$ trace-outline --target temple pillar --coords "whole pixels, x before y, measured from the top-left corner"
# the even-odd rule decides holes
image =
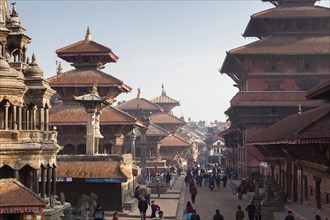
[[[22,128],[23,130],[27,130],[27,122],[26,124],[27,120],[27,114],[26,110],[27,112],[27,107],[26,106],[22,106]]]
[[[31,130],[36,130],[36,118],[37,108],[35,105],[32,110],[31,117]]]
[[[120,134],[116,134],[115,137],[114,150],[114,154],[122,155],[120,154],[124,153],[122,152],[124,140],[124,135]]]
[[[87,115],[87,124],[86,128],[87,132],[86,137],[86,155],[94,155],[95,143],[95,115],[96,109],[86,109]]]
[[[44,114],[44,110],[43,106],[41,107],[39,107],[39,116],[38,114],[39,118],[39,130],[44,131],[45,126],[44,125],[44,118],[45,120]]]
[[[29,111],[28,107],[26,107],[26,130],[30,130],[30,109]]]
[[[41,169],[41,197],[44,198],[46,194],[46,184],[45,179],[46,173],[46,169],[42,164]]]
[[[16,180],[20,181],[19,172],[19,170],[14,170],[14,175]]]
[[[56,195],[56,167],[57,166],[53,165],[52,170],[52,184],[51,193],[52,195]]]
[[[20,105],[22,104],[18,105],[18,120],[17,118],[18,122],[18,125],[17,129],[20,130],[22,130],[22,105]]]
[[[139,128],[140,134],[140,147],[141,151],[140,160],[142,176],[145,178],[146,172],[146,136],[147,128],[143,127],[141,128]]]
[[[47,105],[44,110],[44,120],[45,130],[48,131],[49,131],[49,108]]]
[[[161,144],[157,143],[156,150],[156,157],[157,159],[160,158],[160,145]]]
[[[12,121],[12,128],[13,130],[17,130],[17,123],[16,119],[17,115],[16,111],[17,109],[17,105],[13,105],[12,108],[13,111],[12,114],[13,112],[12,116],[13,114]]]
[[[39,182],[38,171],[36,168],[33,173],[34,181],[34,192],[38,194],[39,194]]]
[[[10,104],[8,101],[5,105],[5,114],[4,123],[5,121],[4,128],[6,130],[8,130],[9,120],[8,122],[9,116],[9,110]]]
[[[47,181],[46,192],[48,197],[50,197],[51,193],[51,168],[48,164],[47,166]]]
[[[131,133],[129,135],[130,146],[131,150],[132,158],[134,160],[136,159],[135,154],[135,144],[136,138],[137,136],[135,130],[134,132],[134,128]]]

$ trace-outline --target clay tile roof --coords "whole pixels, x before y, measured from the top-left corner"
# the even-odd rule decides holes
[[[330,101],[330,80],[328,80],[321,83],[313,88],[307,92],[306,97],[309,99],[327,99],[327,101]]]
[[[240,54],[238,55],[250,54],[261,55],[259,54],[284,55],[304,55],[309,54],[316,55],[314,54],[325,55],[330,55],[330,40],[329,36],[270,36],[254,42],[250,44],[245,45],[230,51],[229,54]]]
[[[115,63],[118,59],[118,57],[113,53],[111,49],[96,42],[92,41],[86,42],[83,40],[59,49],[55,51],[58,55],[60,57],[70,54],[87,54],[91,55],[96,54],[101,54],[108,55]]]
[[[326,104],[322,106],[305,112],[300,115],[296,114],[282,120],[270,126],[261,132],[251,137],[246,142],[251,145],[284,144],[282,143],[289,144],[314,143],[330,143],[330,104]]]
[[[73,104],[69,105],[64,105],[56,106],[50,109],[49,118],[49,124],[54,125],[86,125],[87,119],[87,114],[84,108],[77,104]],[[114,107],[109,106],[103,109],[100,118],[100,125],[132,125],[143,126],[137,119],[130,115]]]
[[[178,105],[180,105],[180,102],[174,99],[169,97],[166,95],[163,94],[150,100],[151,102],[156,103],[172,103]]]
[[[46,202],[40,197],[15,179],[0,179],[0,214],[7,213],[21,213],[40,212],[46,207]]]
[[[158,136],[165,137],[169,135],[169,132],[161,127],[155,124],[151,123],[150,124],[148,127],[148,129],[146,133],[147,136]],[[140,134],[140,132],[138,129],[136,133],[139,137]]]
[[[143,110],[144,111],[162,111],[161,107],[156,104],[155,104],[148,100],[143,98],[135,98],[120,104],[116,107],[124,111],[138,111],[141,107]]]
[[[191,144],[190,143],[175,135],[170,135],[168,136],[162,140],[161,139],[160,144],[161,148],[163,146],[171,146],[175,147],[179,146],[190,147],[193,145]]]
[[[185,123],[184,121],[172,115],[165,112],[159,112],[161,113],[157,113],[150,116],[150,121],[155,124],[180,124],[184,125]]]
[[[131,91],[131,88],[123,83],[122,81],[112,76],[97,69],[90,69],[86,70],[72,70],[59,74],[48,79],[51,87],[91,87],[96,83],[98,87],[117,87],[123,91],[123,92],[127,92]]]
[[[299,105],[307,107],[317,107],[324,103],[324,101],[318,100],[307,100],[305,97],[307,92],[301,91],[297,92],[277,91],[265,92],[267,91],[250,91],[246,92],[239,92],[234,96],[230,102],[231,106],[299,106]]]
[[[61,177],[62,178],[66,177],[77,178],[115,178],[113,179],[120,178],[127,178],[127,176],[121,171],[120,166],[117,162],[109,161],[83,161],[65,162],[59,161],[57,165],[57,177]]]
[[[299,18],[318,18],[323,17],[328,18],[330,12],[329,8],[318,6],[314,6],[294,7],[290,7],[280,6],[275,8],[274,8],[256,13],[252,15],[252,18],[290,18],[294,19]]]

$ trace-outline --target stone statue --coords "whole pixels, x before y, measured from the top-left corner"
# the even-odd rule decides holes
[[[89,202],[88,200],[89,206],[89,216],[92,217],[96,206],[97,206],[97,202],[96,202],[98,198],[98,196],[96,194],[92,192],[89,196]]]
[[[80,217],[83,219],[86,218],[87,210],[89,206],[88,201],[89,203],[89,197],[86,195],[84,194],[80,196],[78,200],[77,205],[75,206],[73,211],[72,214],[76,214],[81,216]]]
[[[50,195],[49,199],[50,207],[53,208],[55,207],[56,200],[56,196],[54,195]]]
[[[65,197],[64,192],[61,192],[60,195],[60,201],[63,206],[65,203]]]

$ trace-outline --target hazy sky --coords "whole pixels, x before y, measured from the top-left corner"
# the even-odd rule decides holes
[[[28,57],[35,53],[39,65],[44,71],[47,78],[56,75],[56,60],[60,60],[56,55],[55,50],[84,39],[87,27],[90,27],[93,40],[110,48],[120,58],[116,63],[108,64],[103,71],[120,79],[133,88],[131,93],[119,95],[117,101],[128,100],[134,98],[140,86],[143,98],[150,99],[160,95],[161,91],[161,85],[164,84],[167,95],[179,101],[182,105],[174,109],[174,114],[179,117],[184,116],[186,120],[189,116],[194,121],[204,120],[209,121],[225,121],[227,118],[223,112],[230,106],[230,101],[238,90],[233,86],[234,82],[226,75],[219,74],[218,70],[222,65],[227,51],[257,40],[256,38],[245,38],[241,35],[249,21],[251,14],[274,7],[271,3],[264,3],[260,0],[176,1],[114,1],[106,0],[100,1],[58,0],[54,1],[46,0],[17,0],[16,8],[23,26],[27,29],[27,34],[33,39],[28,49]],[[63,60],[64,72],[73,68]],[[329,7],[329,0],[324,0],[317,4]]]

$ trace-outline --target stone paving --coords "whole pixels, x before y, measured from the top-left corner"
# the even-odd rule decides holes
[[[216,209],[219,209],[221,214],[223,215],[225,220],[236,220],[235,216],[237,207],[237,205],[241,205],[242,209],[244,210],[251,200],[251,195],[244,195],[243,200],[239,200],[235,194],[233,193],[231,188],[227,183],[227,188],[219,187],[221,188],[215,188],[212,192],[207,186],[197,187],[198,193],[196,197],[196,203],[192,205],[197,211],[201,218],[201,220],[212,220]],[[190,196],[188,187],[184,187],[184,195],[185,199],[184,206],[178,208],[183,210],[187,201],[190,201]],[[178,212],[176,220],[184,220],[183,212]]]
[[[219,209],[221,214],[224,216],[224,220],[235,220],[235,214],[237,209],[237,205],[241,205],[246,217],[243,219],[248,219],[245,209],[251,200],[251,194],[246,194],[243,196],[243,200],[239,200],[232,190],[228,183],[227,188],[219,187],[221,188],[216,188],[211,192],[207,186],[198,187],[198,193],[196,198],[196,202],[193,206],[199,214],[202,220],[212,220],[216,209]],[[151,194],[151,199],[156,201],[156,204],[158,204],[163,212],[166,220],[185,220],[183,213],[186,204],[190,199],[189,189],[184,185],[184,178],[183,176],[176,179],[171,182],[171,188],[167,194],[161,194],[159,199],[156,194]],[[132,212],[120,213],[120,220],[140,220],[140,217],[138,209]],[[285,212],[281,213],[274,213],[274,220],[284,220]],[[112,220],[112,213],[106,213],[106,220]],[[151,220],[150,215],[150,205],[147,212],[147,220]],[[233,184],[237,185],[239,181],[232,181]],[[307,217],[306,219],[313,219]]]
[[[196,203],[192,205],[197,211],[200,214],[201,220],[212,220],[216,209],[219,209],[223,215],[225,220],[235,220],[235,216],[237,205],[241,205],[243,211],[249,203],[251,199],[251,195],[244,195],[242,200],[238,200],[237,196],[233,193],[231,188],[227,183],[227,188],[219,187],[221,188],[216,188],[211,192],[207,186],[198,187],[198,193],[196,199]],[[186,202],[190,200],[190,196],[188,187],[186,187],[183,181],[184,177],[182,176],[177,179],[172,181],[172,185],[171,190],[169,190],[167,194],[161,194],[159,199],[154,193],[151,197],[161,208],[162,211],[164,211],[164,215],[166,220],[174,219],[177,220],[185,220],[183,213]],[[120,220],[136,220],[140,219],[139,213],[138,209],[128,213],[120,213]],[[111,213],[107,213],[106,220],[112,220]],[[150,220],[150,206],[147,212],[147,220]],[[247,217],[247,213],[244,211],[245,212]]]

